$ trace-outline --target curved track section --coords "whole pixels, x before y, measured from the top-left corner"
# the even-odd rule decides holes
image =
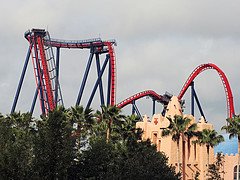
[[[233,97],[229,82],[226,76],[222,70],[217,66],[215,64],[209,63],[207,64],[202,64],[200,65],[196,68],[194,70],[190,75],[184,85],[178,96],[179,99],[182,99],[186,91],[196,77],[202,72],[209,69],[213,69],[217,71],[220,77],[223,84],[226,96],[227,103],[227,107],[228,117],[232,118],[235,114],[233,99]]]
[[[70,49],[74,48],[83,49],[89,49],[94,48],[96,49],[98,54],[107,53],[109,54],[110,64],[110,75],[111,73],[110,82],[110,105],[114,106],[116,103],[116,60],[114,50],[114,45],[116,45],[116,41],[114,39],[105,41],[102,41],[101,38],[97,38],[82,40],[63,40],[50,38],[50,37],[49,33],[47,31],[40,29],[32,29],[32,31],[29,31],[25,32],[25,37],[31,44],[31,40],[32,39],[28,38],[33,36],[35,31],[44,33],[49,35],[49,36],[45,36],[42,38],[43,40],[44,45],[48,47],[64,48],[68,48]]]
[[[64,40],[56,39],[50,38],[52,39],[46,39],[45,37],[44,42],[46,46],[48,46],[60,48],[73,48],[88,49],[92,47],[92,46],[97,47],[102,47],[106,45],[106,43],[110,43],[114,45],[116,45],[116,41],[114,40],[103,41],[99,38],[90,39],[82,40]]]
[[[119,108],[122,108],[129,104],[132,104],[134,101],[144,97],[148,96],[152,98],[157,101],[158,101],[163,104],[169,103],[168,102],[165,97],[158,94],[156,92],[152,90],[147,90],[142,92],[141,92],[129,97],[130,98],[128,98],[117,104],[118,109]]]
[[[114,45],[116,45],[116,41],[114,40],[103,41],[99,38],[83,40],[66,40],[50,39],[46,39],[45,37],[44,41],[45,45],[53,47],[62,48],[70,48],[89,49],[93,47],[96,47],[99,52],[99,53],[108,52],[110,57],[110,64],[111,70],[110,68],[111,76],[111,81],[110,79],[111,84],[110,101],[110,105],[114,106],[116,103],[116,60],[114,50]]]

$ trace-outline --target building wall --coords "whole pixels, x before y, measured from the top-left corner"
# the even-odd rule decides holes
[[[145,115],[142,122],[137,122],[136,126],[143,129],[143,134],[142,138],[145,140],[149,138],[156,146],[158,151],[163,151],[169,158],[169,163],[175,166],[177,171],[178,158],[177,147],[177,143],[172,140],[171,136],[165,137],[161,136],[163,129],[168,127],[170,122],[167,118],[168,117],[172,118],[176,115],[181,115],[190,119],[192,124],[196,122],[195,118],[191,115],[184,115],[177,97],[173,96],[170,101],[166,109],[165,117],[161,114],[157,114],[153,115],[152,119],[150,119]],[[186,157],[186,179],[190,180],[194,179],[197,170],[200,174],[199,178],[203,180],[207,178],[205,176],[207,168],[207,150],[205,145],[203,146],[197,145],[199,144],[193,145],[191,142],[195,140],[193,137],[190,141],[185,140]],[[202,117],[197,124],[198,130],[207,129],[213,129],[213,126],[205,121]],[[214,163],[214,153],[213,148],[210,148],[210,163]],[[182,161],[182,156],[181,152],[182,146],[182,141],[180,138],[180,143],[179,154],[180,164]]]
[[[238,154],[235,155],[231,154],[232,155],[225,154],[224,157],[223,169],[221,170],[225,172],[222,177],[227,180],[230,179],[228,180],[233,180],[234,178],[234,167],[237,166],[238,156]]]

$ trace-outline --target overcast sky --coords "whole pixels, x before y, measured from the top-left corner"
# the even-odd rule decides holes
[[[161,95],[167,91],[174,95],[178,95],[184,83],[194,68],[201,64],[211,62],[220,67],[228,77],[233,93],[236,113],[239,114],[240,86],[240,59],[240,10],[240,1],[232,1],[214,0],[208,1],[150,0],[146,1],[130,0],[92,0],[60,0],[16,0],[6,1],[2,0],[0,11],[0,63],[0,111],[5,114],[10,112],[17,85],[28,48],[28,43],[23,36],[25,31],[32,28],[43,28],[48,30],[53,38],[64,39],[74,39],[78,40],[99,37],[104,40],[111,39],[116,39],[117,43],[115,50],[117,58],[117,103],[133,94],[150,88]],[[195,81],[195,87],[199,98],[208,121],[214,124],[217,129],[224,125],[227,114],[226,100],[223,86],[217,72],[211,70],[201,73]],[[62,50],[61,55],[61,84],[66,106],[70,106],[75,104],[83,70],[87,61],[88,53],[74,50]],[[35,86],[32,65],[30,62],[17,110],[28,111],[30,108]],[[138,104],[145,104],[141,113],[151,115],[150,100],[143,99]],[[183,97],[187,101],[185,113],[189,112],[189,92]],[[160,105],[157,111],[161,112]],[[200,118],[197,113],[196,118]],[[91,87],[86,88],[90,91]]]

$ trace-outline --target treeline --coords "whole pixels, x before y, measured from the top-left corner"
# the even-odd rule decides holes
[[[176,174],[173,167],[167,164],[168,158],[160,152],[156,152],[156,147],[149,141],[139,141],[141,137],[142,131],[135,128],[136,123],[139,119],[135,116],[126,116],[122,115],[120,109],[114,106],[102,107],[101,111],[94,112],[90,109],[85,109],[80,106],[77,106],[66,109],[63,107],[58,107],[46,116],[42,116],[38,119],[33,117],[28,113],[15,113],[8,115],[0,115],[0,179],[167,179],[179,179],[179,175]]]

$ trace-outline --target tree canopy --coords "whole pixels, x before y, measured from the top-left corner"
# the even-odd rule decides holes
[[[168,127],[162,131],[162,136],[171,136],[173,141],[177,142],[177,154],[178,164],[177,169],[178,167],[178,173],[180,170],[180,155],[179,151],[180,145],[180,139],[182,139],[182,179],[185,180],[185,140],[186,136],[189,142],[192,137],[193,137],[195,133],[194,134],[195,129],[196,131],[197,125],[196,123],[191,123],[191,119],[184,117],[180,115],[175,115],[174,118],[167,117],[170,123]],[[191,143],[188,143],[188,144],[189,145]]]
[[[27,113],[14,113],[10,115],[4,115],[0,114],[0,179],[148,179],[180,179],[173,167],[167,164],[168,158],[162,153],[156,151],[156,147],[152,145],[149,140],[139,142],[142,131],[135,128],[136,123],[139,119],[135,116],[123,116],[120,111],[114,107],[102,107],[102,112],[98,111],[95,113],[90,109],[85,109],[81,106],[77,106],[66,109],[60,106],[46,115],[39,118],[32,118],[31,114]]]

